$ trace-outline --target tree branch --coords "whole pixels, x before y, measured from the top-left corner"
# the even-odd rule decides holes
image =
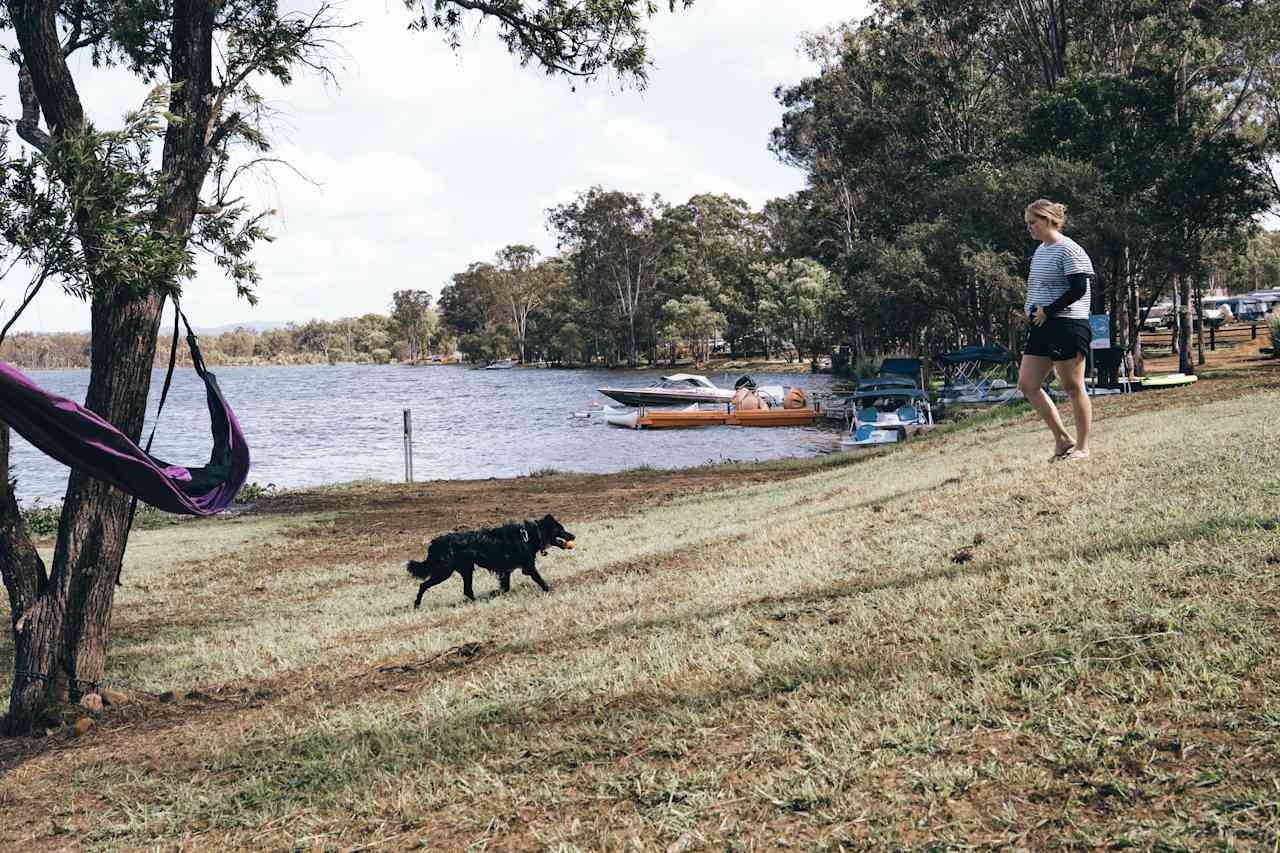
[[[24,299],[13,315],[0,331],[0,344],[2,344],[9,330],[34,299],[51,273],[47,257],[39,273],[29,284]],[[7,476],[7,469],[0,472],[0,476]]]
[[[24,66],[29,72],[34,101],[42,112],[53,136],[60,137],[81,134],[85,126],[85,113],[57,33],[57,0],[28,0],[22,3],[10,2],[8,6],[12,27],[16,35]],[[29,106],[24,102],[24,120]]]
[[[19,68],[19,92],[22,105],[22,116],[15,124],[20,137],[41,152],[46,151],[53,143],[52,138],[40,128],[41,107],[35,92],[30,72],[25,63]]]

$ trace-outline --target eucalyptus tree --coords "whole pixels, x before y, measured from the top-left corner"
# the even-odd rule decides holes
[[[833,307],[841,292],[830,272],[815,260],[804,258],[757,264],[753,271],[763,294],[760,311],[763,320],[776,337],[791,344],[801,359],[807,351],[814,357],[831,342]]]
[[[661,259],[666,244],[665,235],[656,225],[667,207],[657,194],[648,199],[638,194],[606,190],[597,186],[580,193],[575,200],[548,210],[549,222],[558,239],[559,246],[567,252],[579,282],[597,295],[610,294],[625,325],[628,364],[633,367],[638,364],[638,329],[660,279]]]
[[[678,299],[668,299],[660,309],[661,325],[661,335],[671,346],[673,364],[680,343],[692,343],[695,361],[700,363],[710,356],[712,343],[717,333],[725,328],[727,320],[724,314],[716,310],[705,296],[687,292]]]
[[[430,344],[431,328],[431,294],[425,290],[407,289],[393,291],[390,317],[392,327],[399,339],[404,340],[408,347],[410,360],[416,360],[424,355]]]
[[[669,298],[681,298],[686,294],[702,296],[711,308],[725,316],[724,335],[736,351],[739,342],[759,332],[757,315],[759,299],[750,267],[764,259],[768,240],[765,216],[752,210],[746,201],[726,195],[700,194],[668,210],[660,225],[666,234],[662,263],[660,289]]]
[[[1168,282],[1183,294],[1198,290],[1205,253],[1254,221],[1280,198],[1274,172],[1265,167],[1280,143],[1280,12],[1276,3],[1127,0],[1037,0],[961,2],[957,0],[880,0],[865,19],[807,42],[820,73],[777,93],[786,111],[773,137],[774,153],[809,173],[807,189],[772,209],[771,234],[780,235],[792,254],[819,258],[840,275],[846,294],[839,309],[847,337],[859,343],[899,324],[901,314],[879,310],[892,303],[921,322],[936,324],[944,317],[901,303],[895,294],[913,292],[939,307],[974,281],[979,266],[991,283],[996,258],[1010,260],[1009,276],[1025,274],[1025,248],[1010,241],[1001,218],[1039,195],[1068,201],[1075,224],[1100,262],[1097,295],[1119,323],[1119,342],[1137,347],[1140,287],[1150,302]],[[979,180],[985,173],[1003,190],[957,197],[947,187]],[[951,307],[944,312],[971,335],[991,334]],[[987,233],[957,241],[954,233],[981,221]],[[1182,353],[1187,351],[1190,311],[1181,311]],[[888,253],[907,266],[898,272],[887,267]]]
[[[528,245],[517,244],[504,247],[497,254],[492,277],[492,295],[496,302],[495,308],[508,316],[522,362],[526,359],[526,347],[531,316],[542,306],[554,289],[558,287],[564,274],[564,266],[558,258],[552,258],[539,262],[537,248]]]
[[[7,0],[0,9],[0,26],[10,37],[21,102],[14,129],[48,164],[48,179],[62,188],[83,273],[66,281],[90,302],[92,335],[88,407],[137,441],[141,431],[162,306],[192,274],[194,251],[207,250],[243,296],[251,298],[258,281],[250,252],[265,237],[265,211],[251,210],[235,194],[235,181],[250,165],[272,159],[264,79],[287,85],[303,72],[333,77],[327,58],[345,26],[328,1],[301,12],[283,10],[276,0],[173,0],[163,3],[121,3],[110,0]],[[117,489],[72,471],[50,570],[32,547],[6,477],[0,484],[0,568],[9,595],[14,631],[15,671],[6,726],[12,734],[30,730],[45,702],[66,692],[72,700],[101,681],[115,583],[128,535],[128,497]],[[655,0],[606,0],[581,5],[548,0],[409,0],[406,5],[414,28],[441,33],[455,48],[480,21],[495,23],[498,36],[521,62],[555,75],[587,79],[609,72],[643,86],[647,64],[645,19],[659,9]],[[107,67],[158,87],[121,131],[100,132],[90,124],[84,96]],[[8,430],[0,430],[0,463],[8,467]],[[667,9],[690,6],[693,0],[666,0]]]

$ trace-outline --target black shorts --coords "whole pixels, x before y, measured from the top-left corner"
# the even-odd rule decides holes
[[[1071,361],[1078,355],[1083,355],[1088,358],[1092,334],[1088,321],[1083,319],[1051,317],[1041,326],[1031,324],[1024,353],[1028,355],[1049,358],[1054,361]]]

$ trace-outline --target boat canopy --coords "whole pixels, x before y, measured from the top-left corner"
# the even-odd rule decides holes
[[[914,380],[901,375],[888,375],[861,379],[857,381],[856,386],[857,391],[866,391],[892,389],[916,389],[917,385]]]
[[[920,401],[928,402],[927,394],[918,388],[888,388],[877,390],[860,390],[843,396],[850,400],[904,400],[912,402]]]
[[[989,345],[971,345],[952,352],[940,354],[935,359],[944,365],[953,366],[961,364],[1009,364],[1013,359],[1013,355],[1008,349],[999,344]]]
[[[717,387],[704,376],[700,375],[678,373],[661,377],[663,382],[672,385],[680,384],[712,389]]]
[[[889,375],[905,376],[914,380],[919,375],[922,368],[922,359],[913,357],[891,357],[883,360],[877,373],[882,378]]]

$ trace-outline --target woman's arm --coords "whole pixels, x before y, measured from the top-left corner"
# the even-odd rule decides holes
[[[1083,273],[1076,273],[1067,276],[1068,289],[1061,297],[1043,308],[1048,317],[1056,316],[1058,312],[1062,311],[1083,297],[1087,291],[1088,275]]]

